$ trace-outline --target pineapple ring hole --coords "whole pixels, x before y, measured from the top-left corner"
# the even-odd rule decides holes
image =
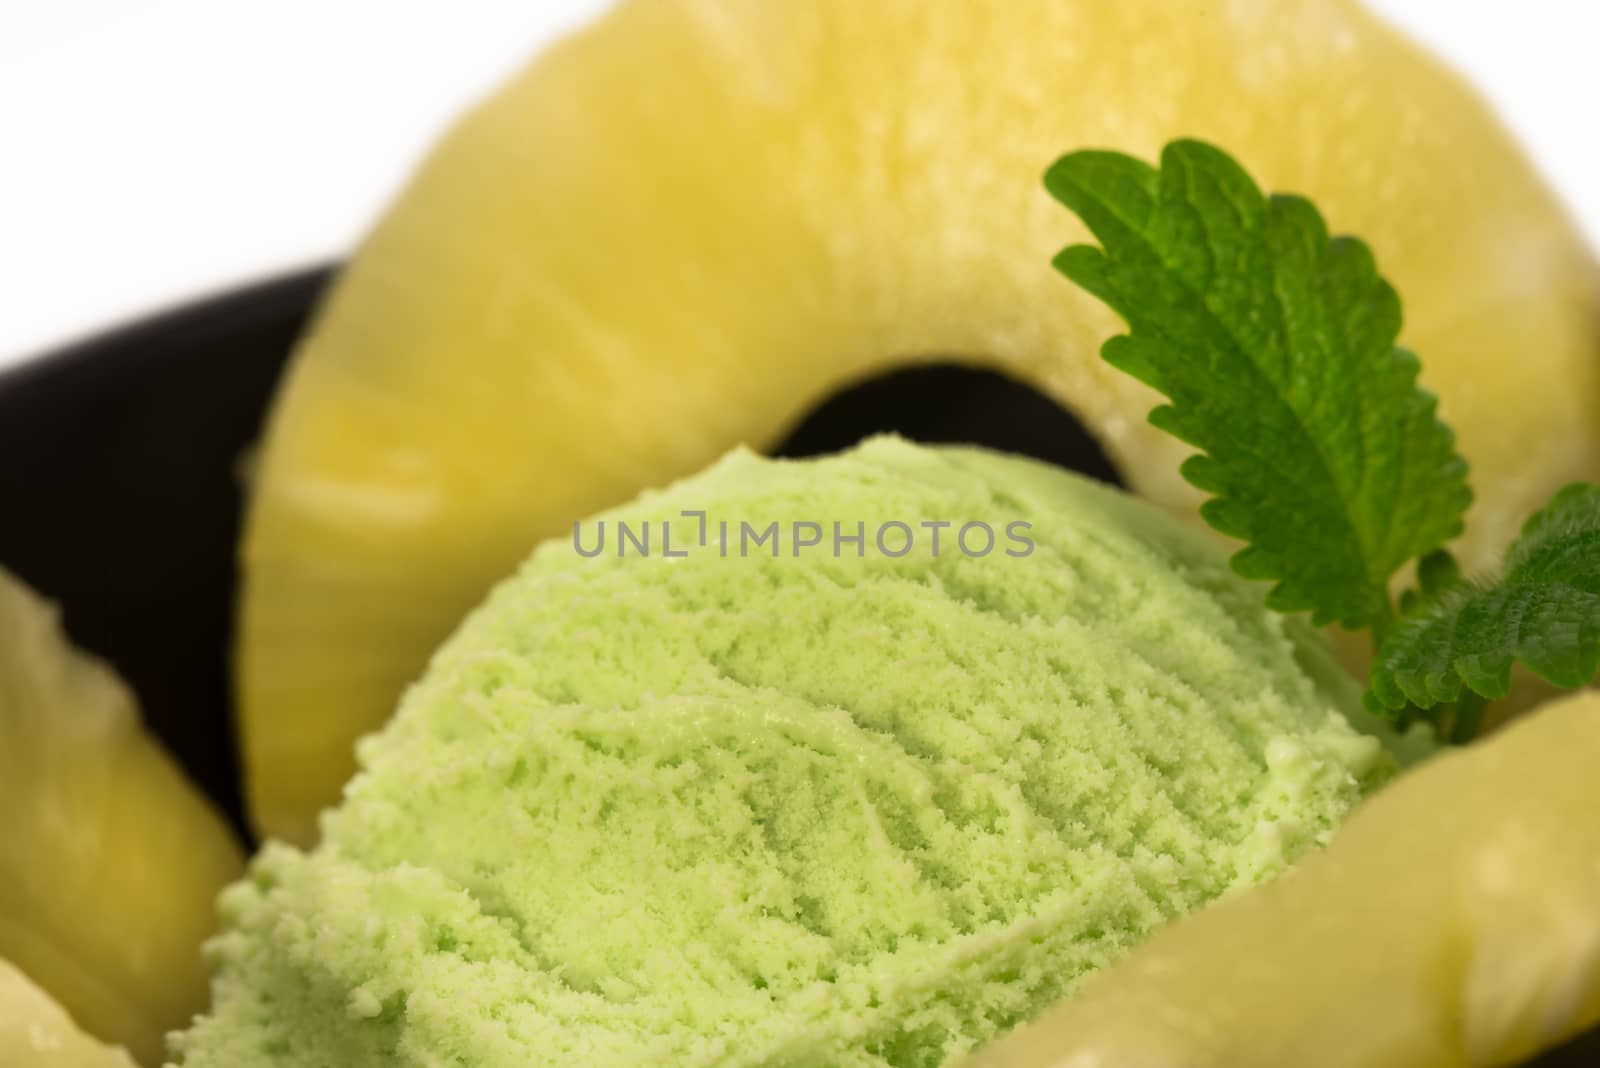
[[[842,450],[875,433],[894,432],[921,443],[972,444],[1029,456],[1122,487],[1126,482],[1097,441],[1075,416],[1043,393],[1002,373],[949,362],[922,363],[861,380],[830,396],[803,417],[775,451],[778,456],[807,457]]]

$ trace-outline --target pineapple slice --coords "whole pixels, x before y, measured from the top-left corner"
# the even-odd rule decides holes
[[[0,808],[6,827],[0,838],[0,957],[7,957],[56,998],[87,1032],[127,1047],[144,1064],[160,1064],[165,1031],[184,1025],[205,1004],[208,982],[199,947],[214,927],[214,895],[242,871],[242,855],[222,820],[142,727],[132,696],[105,666],[69,647],[49,606],[0,569]]]
[[[1600,694],[1589,692],[1554,701],[1477,745],[1436,758],[1366,802],[1324,852],[1267,886],[1231,897],[1160,932],[1119,965],[1091,979],[1059,1008],[981,1051],[968,1068],[1087,1068],[1091,1066],[1257,1068],[1314,1064],[1328,1068],[1487,1068],[1515,1064],[1600,1022],[1600,741]]]
[[[6,960],[0,958],[0,1064],[12,1068],[137,1068],[124,1049],[103,1045],[79,1030],[65,1010]]]
[[[1600,302],[1594,265],[1563,211],[1477,96],[1453,75],[1349,0],[995,0],[940,4],[923,0],[633,0],[545,56],[451,132],[349,266],[296,360],[270,424],[245,541],[239,691],[250,803],[260,830],[303,844],[352,769],[351,742],[377,726],[457,618],[540,539],[570,531],[573,520],[699,468],[738,442],[770,446],[816,403],[850,382],[924,359],[961,357],[1031,383],[1080,415],[1140,493],[1187,510],[1196,498],[1176,473],[1184,447],[1146,424],[1152,393],[1099,361],[1097,348],[1115,325],[1108,311],[1050,270],[1051,255],[1087,233],[1041,189],[1041,172],[1064,150],[1103,145],[1150,157],[1176,135],[1211,139],[1242,160],[1267,188],[1309,193],[1336,228],[1365,236],[1407,301],[1408,335],[1474,469],[1479,499],[1461,549],[1468,567],[1485,563],[1559,484],[1600,475]]]

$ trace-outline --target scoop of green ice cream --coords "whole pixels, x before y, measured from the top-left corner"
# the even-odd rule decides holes
[[[1117,492],[1020,458],[879,439],[820,462],[776,462],[738,451],[694,479],[582,525],[575,538],[545,544],[448,640],[387,729],[361,744],[361,767],[313,853],[270,845],[223,901],[225,932],[213,943],[214,1009],[174,1046],[192,1068],[267,1066],[812,1065],[833,1068],[941,1065],[1036,1012],[1174,917],[1277,872],[1320,841],[1394,765],[1378,741],[1350,727],[1357,699],[1312,634],[1264,608],[1262,587],[1242,583],[1206,537]]]

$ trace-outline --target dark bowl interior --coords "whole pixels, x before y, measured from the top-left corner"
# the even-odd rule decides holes
[[[77,643],[109,660],[136,690],[148,723],[245,836],[232,726],[229,662],[241,496],[240,462],[256,438],[287,357],[334,271],[322,267],[199,302],[0,373],[0,563],[62,606],[66,629]],[[933,364],[862,383],[817,407],[778,449],[786,455],[808,455],[840,449],[873,432],[891,430],[924,442],[971,442],[1023,453],[1115,482],[1117,472],[1073,417],[1028,388],[994,374]],[[1600,1067],[1599,1029],[1532,1063],[1540,1068]]]

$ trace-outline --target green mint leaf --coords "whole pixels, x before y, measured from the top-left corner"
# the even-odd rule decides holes
[[[1059,271],[1116,310],[1131,328],[1102,349],[1105,360],[1154,387],[1170,401],[1151,412],[1151,422],[1199,450],[1181,469],[1189,481],[1212,496],[1201,511],[1212,527],[1250,543],[1232,559],[1241,576],[1276,581],[1267,600],[1281,612],[1310,610],[1315,622],[1382,628],[1391,617],[1388,580],[1405,563],[1434,549],[1459,532],[1470,494],[1451,432],[1435,417],[1436,400],[1416,385],[1417,359],[1394,346],[1401,322],[1400,302],[1361,241],[1330,237],[1318,212],[1302,197],[1264,197],[1242,168],[1221,150],[1199,142],[1178,140],[1164,150],[1159,170],[1118,152],[1086,151],[1065,156],[1046,173],[1047,190],[1081,217],[1103,247],[1068,247],[1054,261]]]
[[[1417,562],[1417,586],[1402,593],[1400,601],[1400,610],[1402,615],[1414,614],[1464,581],[1458,564],[1451,553],[1441,549],[1430,553]]]
[[[1504,697],[1509,689],[1512,662],[1519,661],[1548,682],[1571,689],[1591,682],[1600,663],[1600,485],[1574,484],[1558,492],[1545,508],[1530,518],[1506,557],[1503,576],[1497,583],[1460,582],[1394,625],[1384,636],[1371,676],[1367,704],[1375,711],[1396,711],[1411,705],[1430,708],[1455,702]]]
[[[1419,613],[1464,581],[1458,563],[1450,552],[1441,548],[1420,559],[1416,567],[1416,586],[1403,590],[1399,602],[1401,617]],[[1406,701],[1399,709],[1387,709],[1368,700],[1369,711],[1389,717],[1402,732],[1418,721],[1430,722],[1441,729],[1441,736],[1451,738],[1452,733],[1442,730],[1447,724],[1462,732],[1475,732],[1481,717],[1483,700],[1471,694],[1471,700],[1458,701],[1456,707],[1421,707]]]

